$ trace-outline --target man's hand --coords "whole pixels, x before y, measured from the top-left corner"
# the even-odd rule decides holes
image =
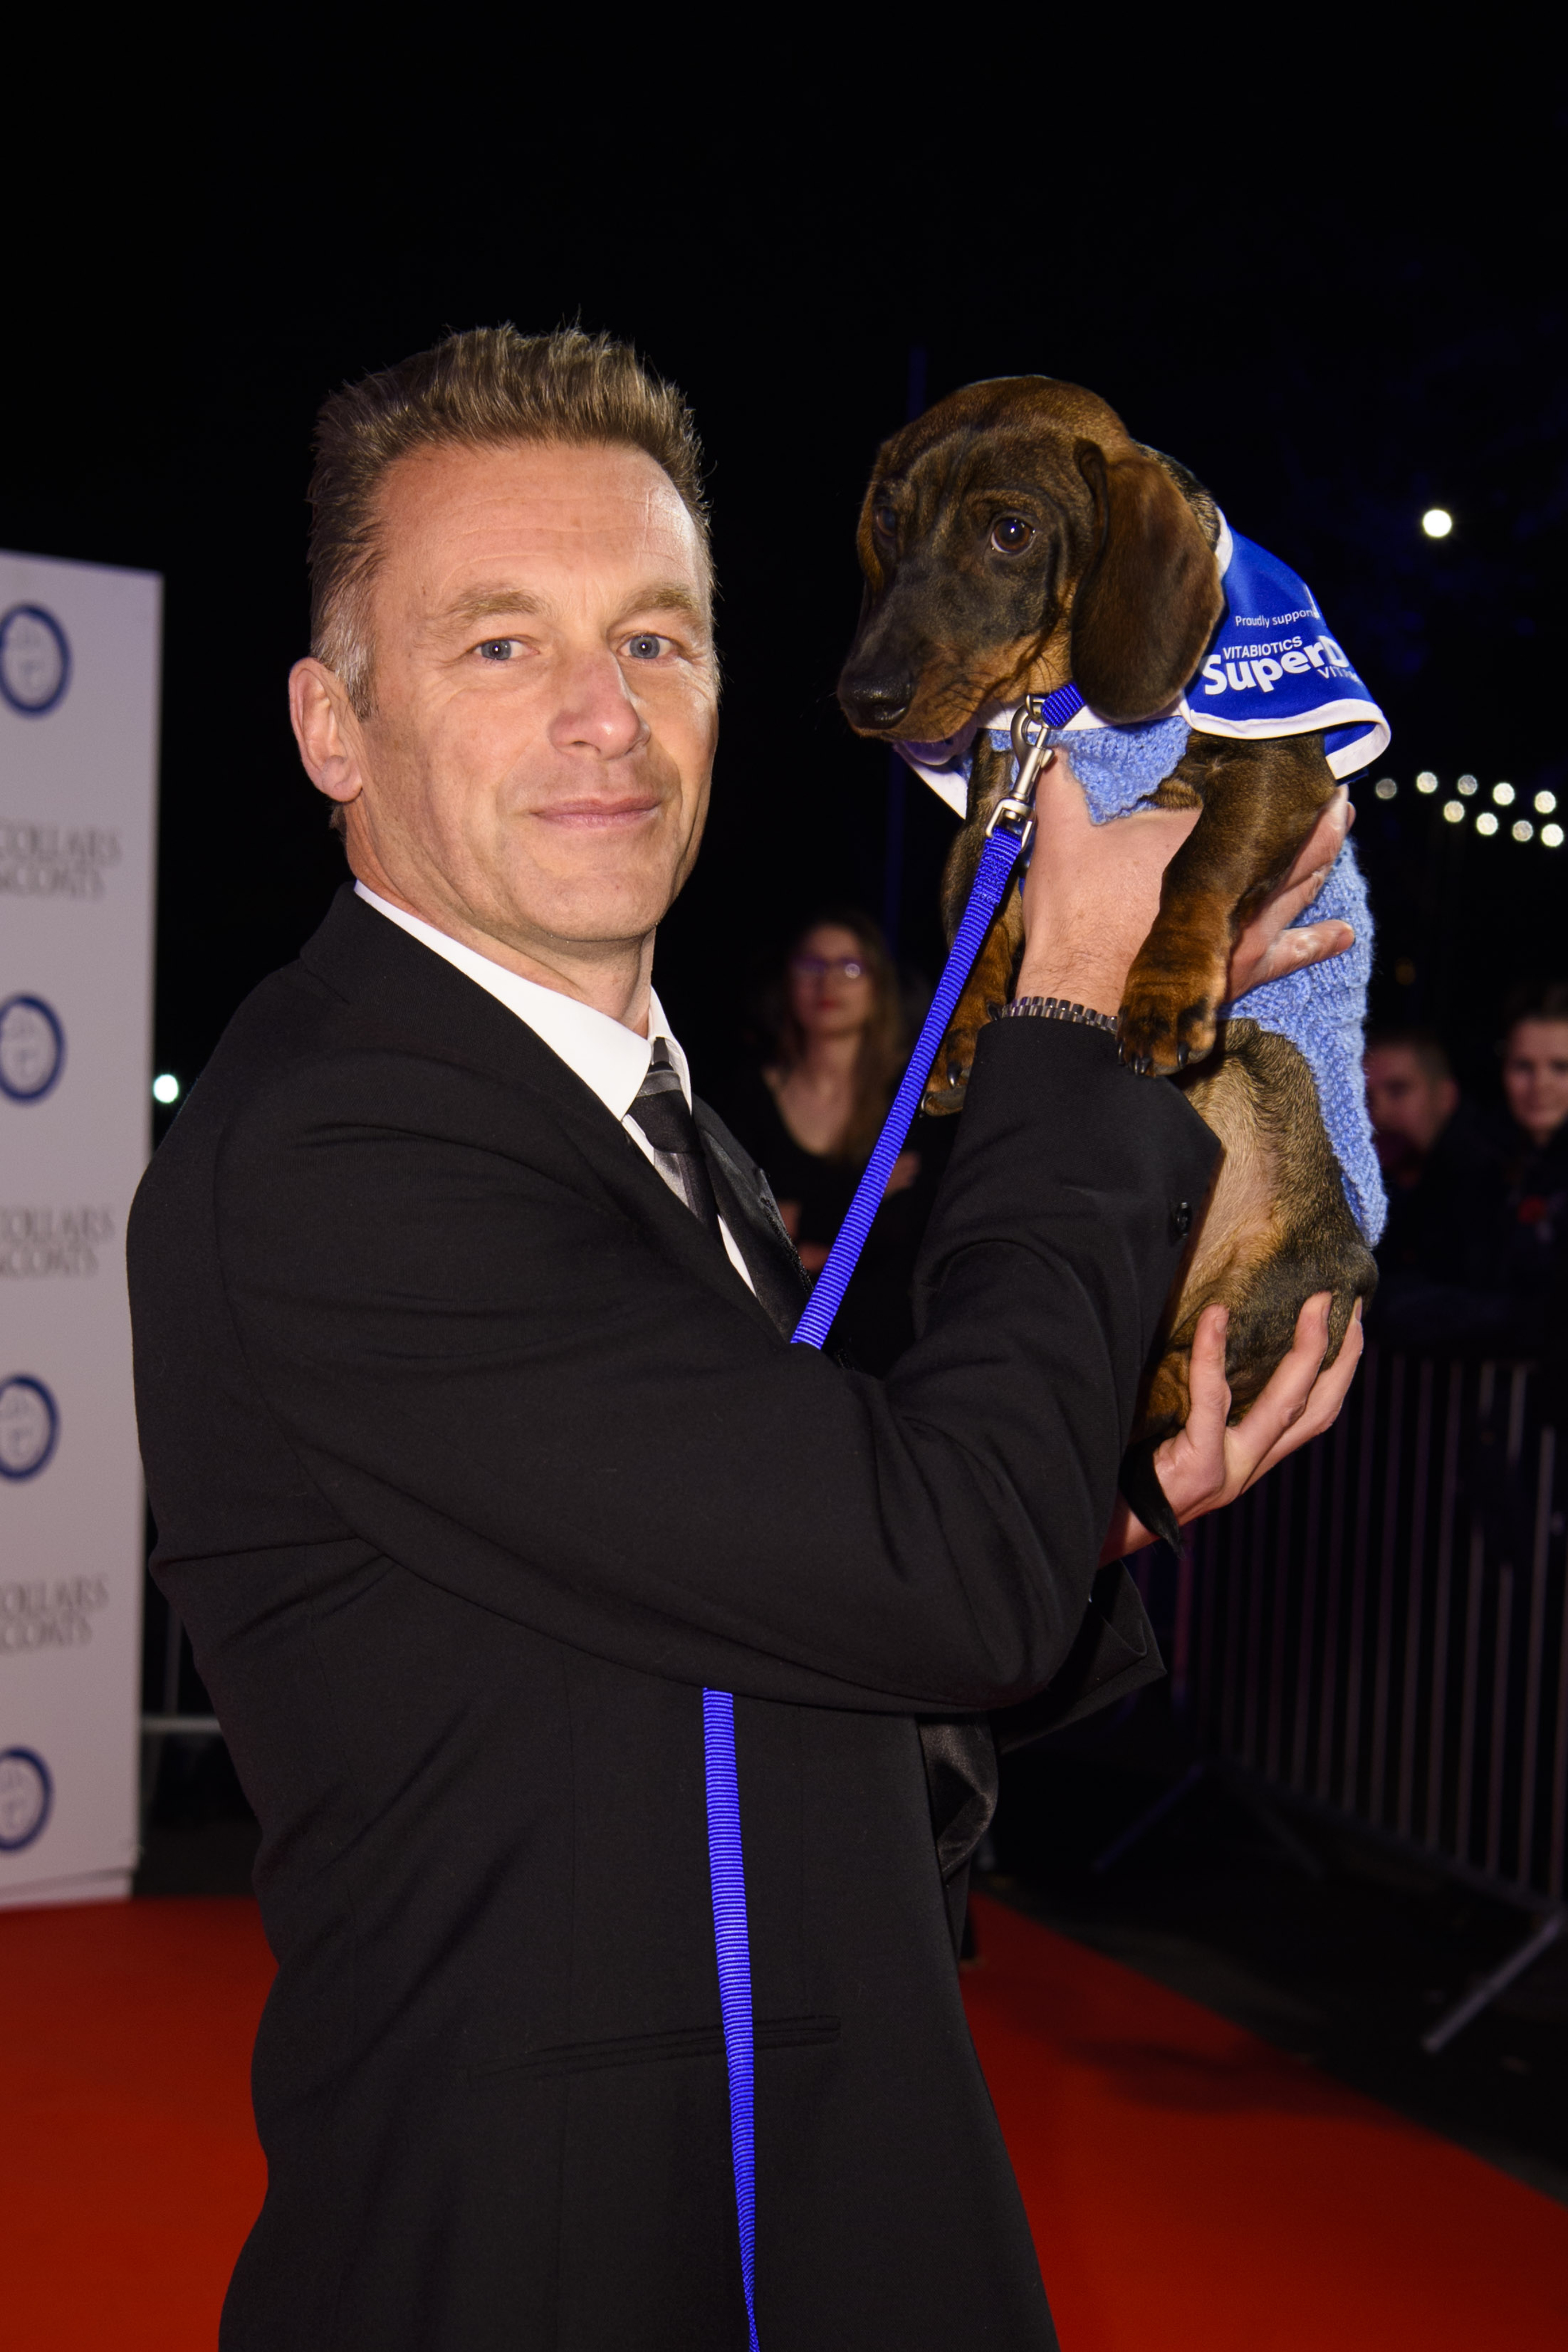
[[[1182,1525],[1230,1503],[1288,1455],[1333,1425],[1347,1393],[1364,1347],[1359,1301],[1333,1365],[1322,1369],[1331,1306],[1330,1293],[1319,1293],[1305,1302],[1298,1320],[1292,1347],[1254,1403],[1234,1426],[1227,1424],[1231,1401],[1225,1368],[1228,1309],[1220,1304],[1205,1308],[1195,1331],[1189,1368],[1189,1415],[1185,1426],[1155,1451],[1153,1465],[1176,1520]],[[1101,1555],[1103,1564],[1156,1540],[1120,1498]]]
[[[1337,919],[1291,929],[1319,895],[1343,844],[1354,816],[1345,786],[1340,785],[1324,807],[1283,885],[1262,906],[1239,934],[1229,967],[1229,1002],[1284,974],[1333,958],[1346,951],[1355,940],[1351,925]]]
[[[1096,826],[1071,769],[1059,752],[1045,765],[1036,794],[1037,835],[1023,894],[1026,942],[1017,993],[1063,998],[1113,1015],[1120,1007],[1130,966],[1156,919],[1165,867],[1198,821],[1198,811],[1143,810]],[[1228,986],[1229,1002],[1271,979],[1343,953],[1354,941],[1350,927],[1339,921],[1290,928],[1316,896],[1344,840],[1351,814],[1343,785],[1327,803],[1288,877],[1243,929],[1232,956]]]

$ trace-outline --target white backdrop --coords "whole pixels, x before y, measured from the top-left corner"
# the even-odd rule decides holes
[[[125,1220],[149,1148],[153,868],[161,583],[153,574],[0,553],[0,1905],[95,1899],[127,1893],[135,1853],[143,1527],[123,1265]]]

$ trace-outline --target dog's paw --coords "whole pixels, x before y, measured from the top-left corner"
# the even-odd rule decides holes
[[[1142,973],[1134,964],[1117,1023],[1123,1062],[1141,1074],[1171,1075],[1205,1059],[1215,1049],[1220,982],[1195,981],[1193,974],[1169,971]]]
[[[922,1097],[921,1111],[927,1116],[953,1115],[962,1109],[974,1056],[975,1038],[971,1031],[949,1029],[936,1057]]]

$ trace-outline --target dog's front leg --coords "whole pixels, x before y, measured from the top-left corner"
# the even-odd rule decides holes
[[[1166,1074],[1203,1059],[1213,1048],[1232,948],[1243,922],[1283,879],[1319,814],[1336,788],[1318,734],[1257,742],[1233,742],[1194,737],[1171,782],[1199,793],[1203,814],[1164,875],[1159,914],[1132,968],[1119,1017],[1123,1057],[1137,1070]]]

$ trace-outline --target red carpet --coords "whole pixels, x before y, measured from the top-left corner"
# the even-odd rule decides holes
[[[1065,2352],[1562,2352],[1568,2344],[1568,2210],[1177,1996],[990,1903],[977,1906],[983,1965],[965,1978],[970,2021],[1025,2198]]]
[[[0,2289],[0,2341],[8,2352],[212,2352],[227,2274],[261,2201],[266,2178],[248,2105],[248,2054],[273,1966],[249,1900],[201,1898],[0,1913],[0,2203],[5,2256]]]
[[[1147,1981],[988,1904],[980,1916],[985,1964],[966,1979],[972,2021],[1032,2217],[1066,2352],[1559,2352],[1568,2341],[1568,2211]],[[0,2342],[23,2352],[211,2352],[227,2271],[260,2200],[264,2173],[249,2120],[246,2065],[271,1966],[250,1903],[194,1899],[0,1915],[0,2215],[4,2221]]]

